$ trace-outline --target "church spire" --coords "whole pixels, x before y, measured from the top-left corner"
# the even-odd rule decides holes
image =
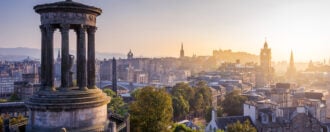
[[[291,49],[290,62],[290,66],[294,67],[294,60],[293,51]]]
[[[294,81],[296,73],[296,70],[294,64],[294,57],[292,49],[291,51],[290,58],[290,62],[287,72],[287,79],[290,81]]]
[[[184,51],[183,46],[183,42],[181,42],[181,47],[180,54],[180,58],[184,58]]]

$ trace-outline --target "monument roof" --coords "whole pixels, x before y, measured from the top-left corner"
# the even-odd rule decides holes
[[[67,1],[62,1],[53,3],[43,4],[34,6],[34,9],[37,13],[52,12],[62,11],[67,12],[77,12],[92,13],[98,15],[99,15],[102,13],[102,9],[92,6],[86,5],[81,3],[75,2],[71,0],[65,0]]]

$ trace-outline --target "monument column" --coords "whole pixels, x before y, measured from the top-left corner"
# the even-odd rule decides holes
[[[46,57],[47,53],[46,51],[47,47],[46,40],[46,29],[44,25],[40,25],[41,35],[41,67],[40,65],[41,69],[41,75],[40,80],[41,86],[40,90],[45,90],[46,84],[45,68],[47,63]]]
[[[55,91],[54,84],[54,73],[53,69],[54,65],[53,45],[53,35],[55,28],[51,25],[45,25],[46,31],[46,39],[45,41],[47,46],[46,47],[46,64],[45,64],[46,66],[44,70],[45,70],[45,74],[44,75],[46,79],[46,90],[53,91]]]
[[[88,72],[87,76],[88,74],[88,88],[92,89],[95,88],[96,88],[95,81],[95,32],[97,28],[95,27],[90,26],[90,28],[89,26],[87,30],[88,36],[88,61],[87,66]]]
[[[86,29],[85,29],[84,25],[79,25],[77,29],[77,83],[80,90],[87,90],[87,74],[86,69],[87,71],[86,62],[86,40],[85,42],[86,37],[85,33]]]
[[[69,86],[68,79],[69,81],[69,75],[70,70],[69,63],[69,33],[70,25],[68,24],[62,24],[60,29],[62,41],[62,50],[61,70],[61,88],[64,90],[68,88]]]

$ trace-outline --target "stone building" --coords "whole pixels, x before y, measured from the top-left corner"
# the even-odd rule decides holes
[[[130,50],[127,55],[127,58],[128,60],[133,59],[133,54],[131,50]]]
[[[274,71],[271,64],[271,48],[268,47],[268,45],[267,41],[265,41],[264,46],[260,51],[260,66],[258,70],[257,71],[256,83],[256,87],[263,87],[270,84]]]
[[[30,73],[32,74],[24,74],[23,73],[22,78],[23,76],[22,81],[18,81],[14,82],[14,92],[21,100],[25,100],[32,96],[38,90],[40,86],[39,81],[39,76],[38,74],[34,74]]]
[[[271,100],[277,103],[279,107],[292,107],[292,96],[291,91],[293,88],[293,84],[287,83],[277,83],[275,88],[272,88],[271,93]]]
[[[95,84],[95,43],[96,21],[96,17],[102,13],[102,9],[69,0],[58,2],[34,6],[35,13],[40,14],[41,22],[40,28],[41,32],[41,65],[40,88],[32,97],[24,102],[29,111],[29,118],[26,130],[32,132],[61,131],[64,127],[67,131],[92,132],[107,131],[109,122],[107,114],[107,105],[111,99],[103,93]],[[61,83],[60,87],[55,87],[54,82],[54,56],[53,49],[54,45],[53,40],[54,32],[58,28],[61,33]],[[69,30],[73,29],[76,33],[77,39],[77,56],[69,55]],[[73,82],[71,69],[76,59],[77,81],[77,87]]]
[[[215,111],[212,111],[211,120],[206,126],[205,128],[205,132],[214,132],[218,130],[222,130],[226,131],[228,125],[233,124],[237,122],[244,123],[242,122],[249,121],[253,127],[255,127],[255,126],[252,121],[250,117],[248,116],[233,116],[221,117],[217,117]]]

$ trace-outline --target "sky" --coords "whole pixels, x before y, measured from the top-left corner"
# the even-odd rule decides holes
[[[300,61],[318,60],[329,59],[330,43],[330,0],[78,0],[72,0],[102,8],[103,12],[97,19],[97,23],[98,29],[96,33],[96,50],[100,52],[117,53],[127,54],[130,48],[136,57],[163,57],[168,56],[175,57],[179,56],[181,43],[183,43],[186,56],[198,55],[212,55],[212,51],[216,49],[231,49],[234,51],[244,51],[255,54],[259,54],[265,40],[267,40],[269,47],[272,48],[272,58],[276,61],[289,60],[291,49],[294,52],[295,60]],[[40,48],[40,31],[38,26],[40,25],[39,15],[32,10],[34,5],[60,1],[58,0],[1,0],[0,9],[0,18],[1,22],[0,27],[0,47],[23,47]],[[75,34],[70,30],[70,48],[75,49]],[[60,48],[60,34],[58,30],[55,34],[55,48]]]

